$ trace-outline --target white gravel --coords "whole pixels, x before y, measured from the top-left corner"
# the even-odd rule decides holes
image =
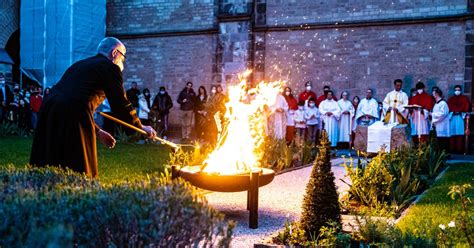
[[[211,206],[212,206],[225,214],[227,219],[237,221],[237,225],[234,231],[234,237],[232,243],[232,247],[253,247],[253,244],[262,242],[264,239],[268,239],[270,235],[283,228],[288,215],[291,221],[300,219],[301,212],[301,208],[306,186],[313,166],[310,166],[282,174],[276,176],[273,182],[259,189],[259,229],[250,229],[248,226],[248,212],[246,209],[246,204],[247,192],[229,193],[218,193],[218,192],[207,194],[207,198]],[[336,178],[335,182],[340,194],[347,190],[348,186],[339,179],[344,178],[345,172],[345,168],[340,165],[343,161],[340,157],[332,160],[332,170]]]

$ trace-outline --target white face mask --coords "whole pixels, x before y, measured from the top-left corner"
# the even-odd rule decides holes
[[[211,91],[212,94],[216,94],[217,91],[214,89],[212,90]]]
[[[303,106],[299,106],[298,109],[300,110],[304,110],[304,107]]]
[[[311,90],[311,86],[306,86],[306,90],[310,91]]]
[[[417,95],[415,91],[413,94],[412,92],[412,96],[416,96]]]
[[[422,94],[423,93],[423,89],[419,89],[417,90],[418,94]]]
[[[457,90],[453,92],[455,93],[454,94],[457,96],[459,96],[461,93],[461,91]]]
[[[286,91],[285,93],[288,97],[291,93],[290,91]]]
[[[315,105],[315,103],[309,103],[310,108],[311,107],[314,107]]]

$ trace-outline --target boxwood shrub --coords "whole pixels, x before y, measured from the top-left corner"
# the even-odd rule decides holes
[[[0,247],[69,247],[73,246],[86,247],[140,247],[227,246],[231,239],[233,224],[224,220],[223,216],[207,204],[204,197],[186,182],[179,180],[171,180],[168,174],[151,175],[145,180],[103,186],[97,180],[88,179],[78,174],[56,168],[16,168],[9,166],[0,169],[0,231]]]

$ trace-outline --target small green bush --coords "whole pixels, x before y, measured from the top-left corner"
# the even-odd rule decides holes
[[[418,194],[431,185],[439,170],[445,165],[446,155],[445,151],[440,151],[435,140],[431,137],[431,143],[423,144],[418,147],[403,146],[387,154],[383,149],[369,162],[364,164],[360,162],[358,167],[354,168],[352,161],[349,163],[344,163],[347,173],[351,181],[349,191],[349,200],[354,200],[364,207],[368,207],[380,213],[387,213],[390,215],[398,215],[415,199]]]
[[[53,168],[29,168],[17,169],[10,167],[0,171],[0,198],[3,202],[0,206],[0,247],[40,247],[53,246],[62,247],[71,245],[85,247],[141,247],[145,246],[158,247],[229,245],[233,224],[224,221],[223,215],[207,205],[204,197],[194,190],[192,186],[182,180],[172,181],[168,174],[150,175],[147,180],[102,186],[96,181],[71,172]]]
[[[358,168],[354,168],[353,164],[344,163],[348,175],[351,180],[350,184],[346,182],[350,187],[349,192],[350,197],[363,205],[375,208],[379,207],[383,202],[388,200],[390,195],[392,183],[394,179],[384,161],[387,159],[388,155],[384,151],[380,151],[366,166]]]
[[[361,242],[369,247],[375,246],[376,247],[415,247],[432,247],[436,244],[432,241],[414,237],[411,233],[403,233],[397,226],[382,218],[367,216],[358,216],[356,219],[356,232],[353,233],[353,239]]]
[[[338,193],[334,182],[335,178],[333,172],[331,171],[330,152],[330,147],[327,133],[323,130],[319,148],[319,153],[313,165],[313,167],[309,181],[306,187],[306,191],[302,207],[301,228],[304,229],[308,239],[317,235],[322,227],[327,225],[328,222],[334,222],[340,224],[340,208],[338,198]]]
[[[327,225],[322,227],[319,232],[319,235],[312,235],[308,240],[305,230],[301,228],[301,224],[298,222],[291,222],[287,219],[284,226],[283,230],[274,237],[272,241],[277,244],[289,245],[291,247],[349,247],[351,240],[351,235],[341,231],[341,227],[339,223],[333,222],[328,222]]]

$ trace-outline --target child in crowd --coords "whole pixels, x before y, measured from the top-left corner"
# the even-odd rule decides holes
[[[319,125],[319,121],[320,115],[319,110],[316,106],[316,101],[314,98],[310,98],[308,102],[308,107],[305,111],[306,127],[307,125],[308,131],[308,135],[310,139],[310,141],[316,143],[317,133]]]
[[[305,114],[305,107],[304,109],[305,102],[301,100],[298,104],[298,108],[294,113],[294,114],[293,118],[296,130],[296,140],[297,144],[302,144],[302,141],[304,141],[306,125]]]

